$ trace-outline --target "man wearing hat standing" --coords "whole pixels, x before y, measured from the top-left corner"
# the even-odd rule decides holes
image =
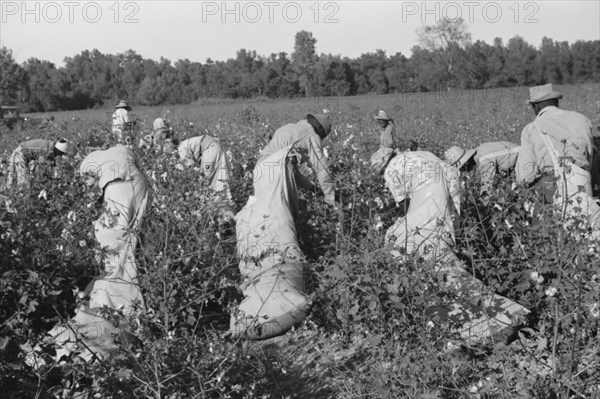
[[[396,130],[394,121],[389,117],[386,111],[380,110],[378,114],[375,117],[375,118],[381,129],[380,142],[380,148],[396,148],[395,140]]]
[[[11,188],[16,177],[18,187],[28,187],[30,180],[30,172],[33,173],[38,169],[40,163],[49,162],[54,174],[56,174],[56,166],[55,157],[66,155],[69,151],[69,142],[65,139],[61,139],[56,142],[50,140],[40,139],[35,139],[20,143],[9,158],[9,167],[6,188]]]
[[[130,120],[128,113],[132,109],[127,102],[122,100],[115,106],[115,110],[112,115],[112,133],[116,135],[120,143],[123,141],[123,134],[124,130],[129,126]]]
[[[524,102],[530,104],[536,116],[534,121],[525,126],[521,134],[521,145],[516,167],[517,182],[526,185],[532,185],[543,194],[545,203],[553,203],[572,213],[576,213],[579,207],[591,217],[592,222],[596,224],[599,216],[595,209],[599,207],[592,199],[590,171],[593,157],[592,134],[592,124],[588,118],[577,112],[558,109],[559,99],[563,98],[561,93],[554,91],[551,84],[529,88],[529,99]],[[571,204],[577,204],[574,208]]]
[[[329,115],[325,114],[308,114],[306,118],[294,124],[287,124],[276,130],[270,142],[261,152],[261,158],[258,163],[278,151],[291,145],[301,160],[308,158],[317,176],[321,189],[325,196],[325,202],[331,205],[335,204],[335,192],[332,177],[327,168],[327,161],[323,151],[322,140],[331,132],[331,123]],[[307,189],[314,189],[314,185],[296,169],[294,175],[297,184]],[[269,170],[261,170],[261,176],[255,176],[255,180],[262,177],[268,178],[269,174]]]

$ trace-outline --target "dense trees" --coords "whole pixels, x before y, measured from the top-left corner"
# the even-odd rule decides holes
[[[205,63],[192,62],[188,59],[172,62],[164,57],[157,61],[144,58],[132,50],[116,55],[102,53],[96,49],[84,51],[72,57],[65,58],[65,65],[58,68],[50,62],[32,58],[20,65],[14,59],[10,49],[0,48],[0,101],[4,104],[20,104],[25,111],[46,111],[88,108],[113,103],[121,98],[146,105],[189,103],[197,100],[252,97],[285,98],[300,96],[341,96],[374,93],[389,93],[442,90],[452,87],[474,88],[524,86],[547,83],[565,84],[600,81],[600,41],[557,42],[550,38],[544,37],[538,49],[519,36],[512,37],[506,44],[498,37],[491,45],[480,40],[473,42],[461,20],[453,24],[441,24],[419,30],[419,45],[412,48],[410,58],[400,53],[388,55],[382,50],[366,53],[355,59],[331,54],[317,54],[317,41],[310,32],[303,31],[296,33],[294,51],[291,55],[281,52],[263,56],[242,48],[234,57],[223,62],[207,59]]]
[[[15,103],[18,99],[19,95],[19,91],[23,86],[25,73],[22,67],[19,66],[12,57],[12,51],[4,47],[0,47],[0,101],[3,103]]]
[[[292,55],[292,62],[293,68],[298,78],[300,85],[304,91],[305,96],[313,95],[312,89],[315,84],[315,65],[317,60],[316,47],[315,49],[316,41],[311,32],[303,31],[298,32],[295,36],[295,40],[294,51]]]

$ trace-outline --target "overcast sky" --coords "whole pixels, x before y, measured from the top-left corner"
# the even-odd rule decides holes
[[[600,1],[457,1],[453,2],[391,1],[242,1],[234,2],[212,1],[166,1],[162,0],[136,1],[14,1],[0,0],[0,44],[11,49],[16,60],[20,63],[31,57],[48,60],[62,67],[64,57],[71,57],[86,49],[98,49],[104,53],[116,54],[131,49],[146,58],[158,60],[161,56],[174,61],[187,58],[193,61],[205,62],[207,58],[218,60],[234,58],[237,50],[244,48],[266,56],[272,53],[293,51],[295,33],[301,30],[311,31],[317,40],[317,52],[353,57],[382,48],[389,56],[398,52],[410,57],[412,47],[417,44],[416,28],[435,23],[444,16],[452,19],[462,15],[474,40],[482,40],[491,44],[495,37],[501,37],[505,42],[518,34],[537,47],[544,36],[561,41],[600,40]]]

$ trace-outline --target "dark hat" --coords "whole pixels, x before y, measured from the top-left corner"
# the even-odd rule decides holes
[[[64,154],[68,154],[69,152],[70,146],[70,142],[69,144],[68,140],[63,138],[63,139],[58,140],[54,145],[54,146],[56,149],[57,150]]]
[[[325,138],[331,131],[332,124],[329,115],[325,114],[307,114],[306,119],[311,125],[315,131],[321,138]]]

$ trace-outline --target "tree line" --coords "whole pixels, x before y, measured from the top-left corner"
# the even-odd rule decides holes
[[[5,47],[0,48],[0,100],[3,105],[19,104],[24,111],[35,112],[81,109],[110,105],[122,98],[141,105],[184,104],[204,99],[277,98],[290,98],[304,96],[346,96],[373,93],[377,94],[434,91],[455,87],[475,89],[491,87],[529,86],[543,83],[568,84],[600,81],[600,40],[568,42],[558,42],[544,36],[538,49],[519,36],[512,37],[505,45],[500,37],[489,44],[479,40],[473,42],[463,22],[453,23],[442,20],[438,25],[423,27],[419,32],[419,44],[412,48],[410,58],[399,52],[391,56],[381,49],[352,58],[329,54],[316,55],[316,40],[310,32],[301,31],[296,34],[294,50],[291,56],[284,52],[262,56],[251,50],[240,49],[234,58],[223,61],[192,62],[188,58],[174,62],[161,57],[158,61],[144,58],[133,50],[118,54],[104,54],[96,49],[83,51],[73,57],[64,58],[64,66],[57,68],[52,62],[31,58],[20,65],[13,59],[11,50]]]

